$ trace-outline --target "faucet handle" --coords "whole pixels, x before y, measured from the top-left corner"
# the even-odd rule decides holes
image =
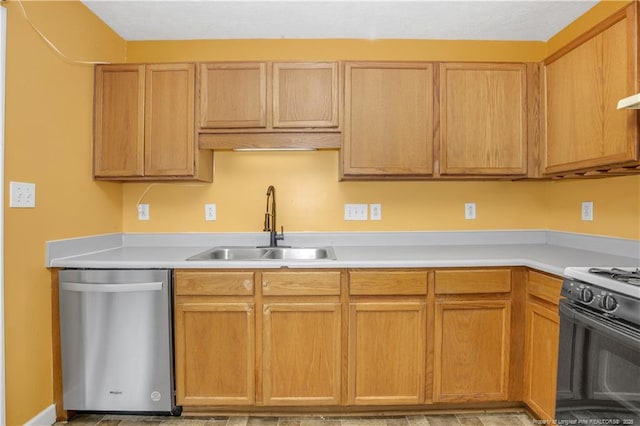
[[[277,240],[284,240],[284,235],[283,226],[281,226],[281,230],[279,236],[275,230],[276,233],[275,238]]]

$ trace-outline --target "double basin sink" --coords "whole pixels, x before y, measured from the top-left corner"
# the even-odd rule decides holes
[[[301,260],[336,260],[335,253],[331,247],[254,247],[238,246],[236,247],[216,247],[188,258],[187,261],[212,261],[216,260],[235,261],[249,261],[272,260],[288,261]]]

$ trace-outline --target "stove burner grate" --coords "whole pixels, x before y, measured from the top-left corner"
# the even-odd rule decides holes
[[[618,268],[612,268],[608,269],[600,268],[590,268],[587,272],[603,276],[617,281],[626,283],[631,285],[640,286],[640,268],[636,268],[635,270],[626,270]]]

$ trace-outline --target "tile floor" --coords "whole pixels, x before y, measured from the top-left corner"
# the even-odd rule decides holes
[[[465,414],[393,416],[385,417],[318,417],[220,417],[174,417],[80,414],[75,416],[68,422],[58,422],[57,426],[69,425],[76,426],[150,426],[158,425],[167,426],[302,426],[512,426],[535,425],[534,421],[525,413],[465,413]]]

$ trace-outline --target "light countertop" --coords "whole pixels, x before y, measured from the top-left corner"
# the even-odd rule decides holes
[[[594,245],[578,241],[575,234],[568,235],[563,246],[560,238],[527,231],[523,234],[507,231],[506,237],[495,232],[475,233],[469,239],[466,233],[438,234],[436,239],[432,234],[402,234],[402,242],[397,237],[397,233],[375,234],[386,238],[337,238],[333,233],[331,238],[317,239],[314,246],[332,246],[338,260],[283,261],[279,260],[239,261],[186,261],[188,257],[207,250],[214,246],[247,245],[253,236],[214,238],[207,245],[199,238],[180,239],[160,237],[156,234],[151,237],[124,237],[118,247],[97,247],[96,251],[86,246],[77,253],[48,259],[47,266],[69,268],[119,268],[123,269],[164,268],[172,269],[185,268],[210,269],[229,268],[413,268],[507,266],[525,266],[557,275],[562,275],[564,268],[570,266],[640,266],[640,257],[636,255],[634,241],[624,240],[625,247],[615,247],[607,252],[593,250]],[[310,243],[309,238],[291,238],[287,243]],[[610,248],[601,242],[595,247]],[[311,244],[296,244],[296,246],[308,246]],[[513,241],[524,241],[520,245]],[[620,255],[628,252],[630,256]]]

